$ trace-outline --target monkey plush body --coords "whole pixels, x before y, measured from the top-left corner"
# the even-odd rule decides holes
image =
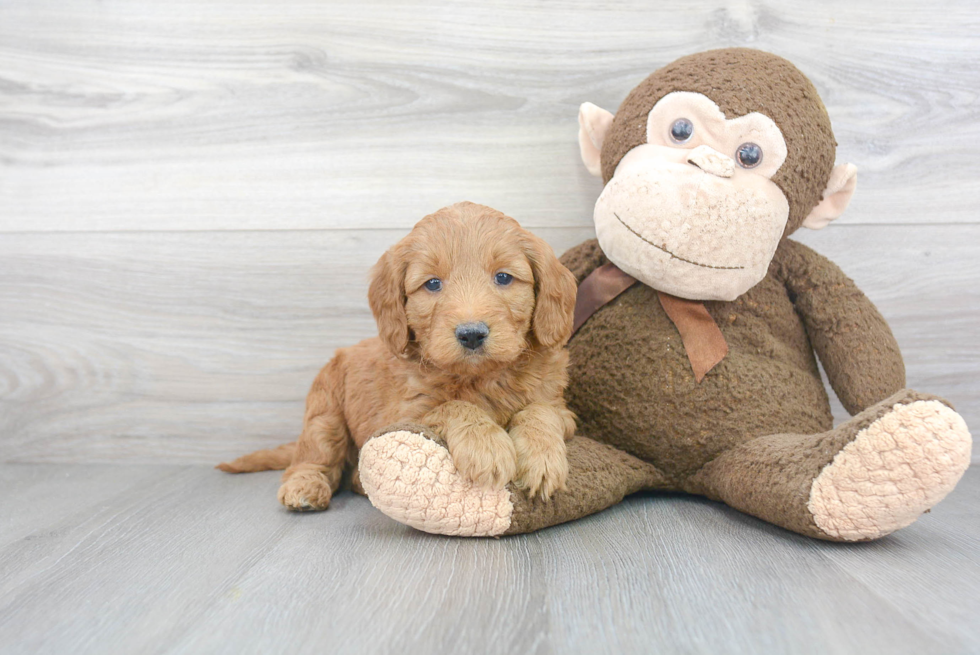
[[[567,447],[570,468],[567,486],[547,503],[527,499],[518,489],[490,492],[457,478],[438,436],[417,425],[386,430],[362,450],[361,480],[373,504],[400,521],[429,532],[485,536],[526,532],[594,513],[639,490],[654,489],[700,494],[796,532],[825,540],[860,541],[878,538],[907,525],[951,491],[969,464],[972,440],[963,419],[942,399],[905,388],[904,366],[898,346],[882,315],[835,263],[787,237],[801,226],[820,229],[842,213],[855,189],[856,169],[848,164],[834,166],[835,142],[827,114],[812,84],[787,60],[755,50],[727,49],[687,56],[655,72],[629,94],[615,116],[586,102],[580,110],[580,145],[585,166],[606,182],[595,209],[597,239],[578,245],[561,258],[580,283],[567,401],[582,423]],[[816,358],[820,358],[832,388],[853,418],[835,428]]]
[[[651,287],[637,283],[594,314],[570,342],[572,386],[565,395],[582,423],[580,433],[593,436],[658,466],[673,488],[679,489],[707,463],[736,446],[759,436],[778,433],[811,434],[823,432],[833,427],[830,405],[807,334],[804,320],[791,300],[792,289],[802,284],[798,276],[810,267],[825,269],[826,277],[834,283],[824,296],[843,288],[860,298],[852,309],[870,314],[884,347],[878,351],[881,358],[890,360],[890,373],[902,365],[893,339],[876,311],[833,264],[798,243],[787,242],[779,250],[766,278],[735,301],[711,301],[704,303],[724,336],[730,352],[698,383],[679,335]],[[594,239],[568,251],[562,259],[580,281],[608,260]],[[902,388],[897,375],[875,381],[882,399]],[[637,402],[642,398],[657,399],[653,402]]]

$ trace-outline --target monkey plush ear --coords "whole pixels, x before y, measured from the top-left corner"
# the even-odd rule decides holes
[[[600,155],[604,139],[613,120],[614,114],[586,101],[580,106],[579,115],[579,143],[582,160],[588,170],[593,176],[601,177]]]
[[[823,228],[842,214],[848,205],[855,191],[857,182],[857,168],[851,164],[841,164],[834,167],[821,201],[804,220],[803,226],[815,230]]]

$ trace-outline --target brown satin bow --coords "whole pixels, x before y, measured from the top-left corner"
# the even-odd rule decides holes
[[[658,298],[665,312],[679,332],[694,373],[696,381],[700,383],[707,373],[727,355],[728,347],[723,335],[702,302],[679,298],[658,290]],[[579,286],[574,313],[573,334],[599,309],[635,284],[636,280],[610,262],[593,271]]]

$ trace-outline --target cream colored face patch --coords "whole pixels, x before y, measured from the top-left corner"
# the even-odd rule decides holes
[[[598,240],[608,258],[626,272],[654,288],[684,298],[699,300],[734,300],[763,279],[780,240],[789,214],[789,207],[784,195],[768,178],[736,172],[729,178],[710,173],[686,161],[691,151],[660,146],[643,145],[629,152],[596,203],[594,218]]]
[[[686,92],[674,92],[663,97],[649,112],[647,124],[647,143],[690,150],[706,145],[737,163],[740,145],[752,144],[758,146],[761,153],[761,161],[754,166],[744,169],[770,179],[785,161],[787,152],[784,138],[781,131],[772,119],[762,114],[755,112],[733,119],[727,119],[716,103],[701,94]],[[690,135],[685,141],[679,141],[672,135],[672,128],[679,121],[690,122]]]
[[[782,134],[774,122],[762,114],[754,113],[728,120],[713,101],[699,93],[674,92],[661,99],[648,114],[646,143],[626,153],[596,204],[594,217],[598,240],[608,258],[626,272],[654,288],[687,299],[732,301],[763,279],[783,233],[789,214],[789,205],[781,189],[770,180],[785,160],[787,151]]]

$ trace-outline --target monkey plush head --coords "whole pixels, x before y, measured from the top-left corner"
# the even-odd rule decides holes
[[[608,259],[635,278],[660,291],[692,300],[733,300],[763,280],[780,241],[801,226],[821,229],[844,211],[856,187],[856,168],[849,164],[834,166],[836,145],[827,113],[812,83],[787,60],[758,50],[731,48],[685,56],[653,73],[630,93],[615,115],[590,103],[581,105],[579,141],[583,160],[590,173],[602,177],[606,185],[595,206],[594,219],[598,241]]]

